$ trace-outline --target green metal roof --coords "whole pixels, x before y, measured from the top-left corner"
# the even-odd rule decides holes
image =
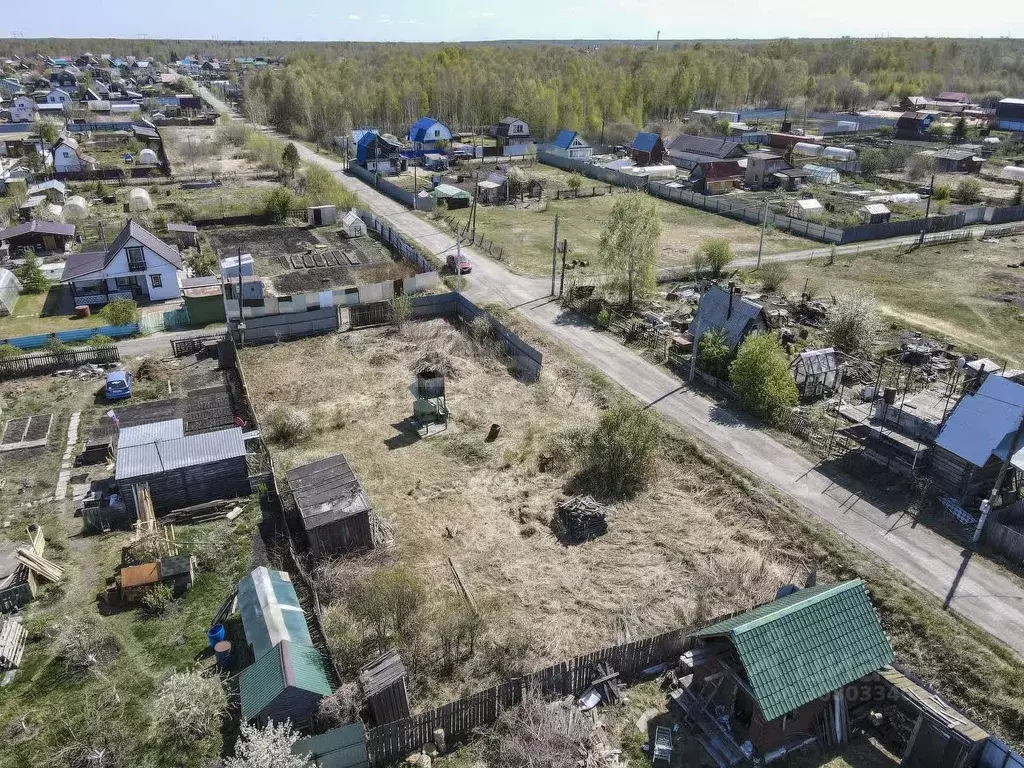
[[[323,661],[318,651],[313,647],[291,643],[285,639],[241,672],[239,679],[239,689],[243,722],[257,716],[289,688],[299,688],[328,697],[332,691],[323,666]]]
[[[806,588],[698,631],[697,637],[727,636],[736,649],[755,697],[766,720],[773,720],[891,663],[895,656],[879,622],[862,581],[854,580],[839,584]]]
[[[310,755],[320,768],[368,768],[369,760],[365,740],[365,727],[361,722],[335,728],[322,734],[299,740],[292,748],[293,755]]]

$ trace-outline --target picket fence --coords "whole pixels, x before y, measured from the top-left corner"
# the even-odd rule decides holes
[[[383,766],[403,758],[433,740],[435,729],[443,729],[448,743],[467,738],[478,728],[493,724],[503,710],[519,705],[529,693],[535,692],[544,697],[578,696],[599,676],[597,665],[605,662],[617,673],[620,681],[629,684],[642,677],[643,671],[671,661],[685,651],[692,635],[687,631],[679,629],[641,640],[605,649],[556,664],[520,678],[516,678],[435,709],[369,730],[366,735],[366,744],[371,766]]]

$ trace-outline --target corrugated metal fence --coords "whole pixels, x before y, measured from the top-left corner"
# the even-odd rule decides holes
[[[0,344],[8,344],[23,349],[33,349],[45,346],[55,339],[63,343],[71,344],[88,342],[95,335],[103,335],[112,338],[119,338],[129,336],[139,332],[138,323],[119,326],[104,326],[56,332],[51,334],[43,334],[17,337],[8,339],[0,339]]]

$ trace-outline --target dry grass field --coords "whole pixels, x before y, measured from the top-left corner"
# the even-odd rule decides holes
[[[399,562],[423,578],[430,596],[455,592],[448,557],[454,558],[475,599],[488,613],[489,634],[498,643],[509,628],[525,630],[530,638],[527,669],[661,631],[770,598],[794,568],[768,528],[747,518],[724,498],[714,498],[697,476],[667,456],[659,464],[656,482],[636,499],[614,505],[608,535],[587,544],[563,547],[549,526],[556,501],[563,498],[571,473],[565,468],[540,472],[539,455],[554,454],[559,435],[592,424],[602,403],[576,373],[553,365],[535,385],[515,380],[494,356],[444,321],[438,321],[243,350],[241,358],[261,422],[278,405],[289,404],[311,415],[314,435],[294,446],[273,448],[279,471],[341,452],[347,456],[361,480],[377,514],[389,521],[395,532],[394,552],[337,566],[357,578],[366,563]],[[402,421],[411,415],[410,367],[428,353],[439,351],[453,366],[446,390],[452,418],[448,431],[420,440],[403,429]],[[497,671],[487,667],[487,654],[479,654],[449,680],[425,674],[413,696],[417,706],[446,701],[463,687],[474,690],[502,679]],[[501,425],[501,436],[493,444],[483,441],[492,422]]]
[[[225,128],[219,126],[198,126],[194,127],[166,127],[161,129],[165,149],[175,177],[188,178],[207,178],[212,176],[220,178],[249,177],[262,171],[246,150],[225,139]]]
[[[524,323],[501,317],[545,354],[544,373],[538,384],[518,381],[486,350],[442,321],[363,331],[241,350],[240,358],[264,432],[271,414],[285,406],[311,417],[310,433],[292,444],[271,444],[280,475],[295,465],[343,452],[352,463],[377,514],[393,528],[394,544],[370,554],[335,560],[319,573],[320,589],[339,619],[331,640],[366,659],[377,649],[365,624],[360,638],[351,614],[374,594],[360,586],[397,567],[422,583],[421,622],[394,638],[411,670],[413,709],[423,710],[555,661],[670,628],[693,624],[773,597],[779,584],[802,581],[808,567],[817,567],[819,582],[863,577],[899,660],[975,720],[1013,744],[1022,742],[1021,661],[1010,651],[783,498],[767,490],[744,471],[666,423],[651,484],[631,499],[613,504],[608,534],[583,545],[563,546],[548,526],[557,499],[578,490],[569,437],[584,431],[625,397],[620,390]],[[446,383],[452,422],[448,432],[418,440],[402,429],[411,412],[411,369],[427,354],[438,355],[454,368]],[[441,639],[450,636],[451,614],[436,609],[460,602],[447,558],[453,558],[485,618],[473,655],[464,653],[454,666],[441,663]],[[484,441],[491,423],[501,424],[501,435],[493,444]],[[539,468],[541,453],[554,459],[544,473]]]
[[[575,200],[554,200],[549,186],[545,186],[545,199],[508,206],[477,206],[477,233],[505,250],[503,259],[513,271],[541,275],[550,273],[555,214],[559,216],[559,242],[566,238],[569,243],[569,258],[590,261],[592,271],[598,271],[597,252],[599,239],[615,202],[624,191],[616,187],[615,194]],[[760,235],[758,227],[722,216],[662,200],[655,200],[662,228],[658,267],[688,266],[702,241],[711,238],[727,238],[738,258],[756,256]],[[811,241],[770,229],[765,235],[764,252],[769,254],[814,247]],[[450,212],[463,225],[468,218],[469,209]]]

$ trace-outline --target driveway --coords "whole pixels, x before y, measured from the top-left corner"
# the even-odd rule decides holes
[[[623,388],[799,504],[805,510],[842,533],[956,611],[1024,656],[1024,589],[1018,582],[968,555],[950,541],[909,521],[892,521],[887,514],[849,489],[853,482],[838,486],[804,456],[776,441],[738,415],[721,408],[660,367],[649,364],[609,334],[597,330],[566,312],[550,296],[550,279],[518,276],[471,248],[462,249],[474,261],[470,288],[464,293],[475,302],[500,302],[511,308],[587,360]],[[437,254],[455,247],[454,237],[342,171],[342,164],[298,145],[302,158],[337,172],[342,185],[356,193],[378,215],[388,218],[399,232]]]

